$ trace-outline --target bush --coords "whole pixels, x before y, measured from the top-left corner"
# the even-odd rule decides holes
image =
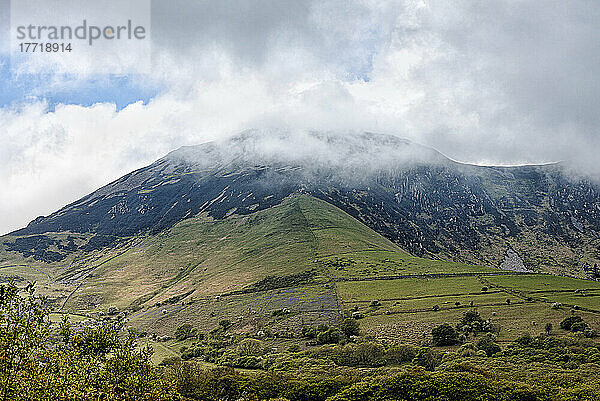
[[[317,343],[320,344],[335,344],[339,342],[341,338],[341,334],[339,330],[334,328],[330,328],[325,331],[322,331],[317,334]]]
[[[336,364],[345,366],[376,367],[385,365],[385,349],[381,344],[369,342],[358,344],[348,344],[344,346],[337,346],[334,350],[332,357],[333,360]]]
[[[351,318],[347,318],[341,323],[340,328],[341,330],[346,337],[357,336],[359,335],[359,324],[355,319]]]
[[[474,344],[470,343],[465,343],[467,344],[462,345],[458,351],[458,355],[461,357],[472,357],[476,355],[477,354],[477,350]]]
[[[136,347],[134,334],[123,337],[122,324],[113,322],[101,322],[85,327],[75,327],[65,318],[57,330],[52,330],[49,323],[49,312],[44,299],[35,295],[33,285],[28,285],[24,291],[11,284],[7,286],[0,286],[0,347],[5,357],[0,357],[0,397],[5,400],[85,400],[89,399],[132,400],[176,400],[175,391],[161,378],[158,370],[150,363],[151,349]],[[6,350],[11,350],[8,358]]]
[[[570,331],[572,328],[573,324],[583,322],[583,320],[580,316],[574,315],[573,316],[569,316],[564,319],[560,324],[560,328],[564,330]]]
[[[493,339],[490,335],[487,335],[482,337],[477,341],[476,345],[477,349],[485,351],[486,355],[490,357],[497,353],[501,351],[501,349],[499,345],[495,343]]]
[[[385,357],[387,364],[398,365],[408,363],[412,361],[416,355],[417,351],[415,348],[409,345],[397,345],[389,348],[386,353]]]
[[[582,321],[580,322],[576,322],[572,324],[571,329],[572,332],[583,332],[589,328],[588,324]]]
[[[481,323],[483,322],[483,320],[479,313],[475,310],[470,310],[466,312],[465,312],[462,317],[460,323],[461,326],[470,325],[476,322]]]
[[[248,369],[258,369],[262,368],[262,358],[255,356],[240,356],[240,357],[236,359],[233,365],[233,366]]]
[[[263,342],[259,340],[248,338],[244,339],[238,344],[237,349],[240,356],[258,356],[262,355],[264,348]]]
[[[197,329],[195,328],[190,324],[183,324],[176,329],[174,334],[175,338],[179,341],[181,341],[185,340],[189,338],[193,338],[197,336]]]
[[[178,356],[172,356],[174,357],[169,357],[165,358],[160,362],[158,366],[171,366],[182,362],[182,358]]]
[[[426,347],[419,349],[412,362],[417,365],[424,367],[427,370],[434,370],[436,366],[437,366],[441,363],[441,359],[440,355],[431,350],[430,348]]]
[[[458,343],[458,334],[455,329],[451,326],[446,323],[432,329],[431,333],[433,338],[433,343],[437,346],[441,346],[454,345]]]
[[[301,332],[303,337],[310,338],[308,339],[312,339],[316,338],[317,334],[317,330],[313,327],[307,326],[302,326]]]

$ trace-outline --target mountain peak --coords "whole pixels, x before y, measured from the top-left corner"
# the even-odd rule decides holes
[[[276,130],[249,130],[233,137],[196,146],[182,147],[148,166],[132,172],[47,217],[39,218],[13,235],[28,235],[52,232],[91,233],[98,248],[120,238],[162,231],[190,217],[206,215],[218,220],[234,215],[247,215],[270,208],[297,193],[305,193],[334,205],[415,255],[449,259],[500,266],[508,246],[523,258],[525,265],[539,264],[540,259],[549,271],[583,274],[588,264],[598,263],[593,254],[593,244],[600,230],[600,192],[597,186],[582,180],[573,180],[554,166],[482,167],[454,162],[434,150],[394,136],[371,133],[352,133]],[[527,238],[544,238],[535,248],[527,248]],[[560,261],[547,255],[562,254]]]

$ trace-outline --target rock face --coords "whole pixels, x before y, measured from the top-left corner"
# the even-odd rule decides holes
[[[40,217],[12,235],[31,235],[52,232],[91,233],[97,234],[85,246],[90,249],[102,247],[119,237],[159,232],[186,218],[202,214],[221,219],[233,214],[247,214],[274,206],[293,193],[308,193],[340,208],[414,254],[499,266],[510,251],[521,255],[523,267],[584,276],[586,268],[597,263],[600,225],[600,192],[598,186],[586,180],[569,178],[561,165],[509,167],[482,167],[453,162],[435,151],[392,136],[372,134],[291,133],[284,131],[249,131],[228,140],[179,149],[150,165],[135,171],[46,217]]]
[[[529,271],[525,266],[522,259],[519,256],[512,248],[508,248],[505,256],[500,267],[501,269],[506,270],[522,272],[525,272]]]

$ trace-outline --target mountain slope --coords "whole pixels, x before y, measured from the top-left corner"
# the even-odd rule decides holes
[[[303,325],[338,324],[342,314],[356,312],[363,316],[360,323],[363,333],[382,339],[419,343],[432,327],[443,322],[454,321],[468,308],[474,307],[488,315],[493,312],[503,328],[500,334],[501,340],[511,340],[530,328],[533,321],[550,321],[557,326],[573,306],[591,324],[597,325],[600,314],[596,300],[600,285],[592,281],[506,271],[500,269],[415,257],[335,206],[306,194],[287,197],[278,205],[247,215],[232,215],[223,219],[212,219],[207,213],[184,220],[157,234],[137,236],[98,251],[75,251],[62,261],[40,262],[31,256],[19,259],[19,266],[5,264],[10,257],[19,258],[18,253],[0,248],[0,279],[37,280],[39,291],[48,297],[49,304],[55,311],[101,318],[113,306],[127,314],[126,323],[139,331],[161,336],[170,335],[182,324],[189,323],[205,334],[225,318],[233,323],[231,330],[244,335],[260,336],[259,332],[277,333],[268,343],[277,348],[303,344],[298,338]],[[169,355],[179,355],[181,347],[190,344],[169,340],[154,345]],[[46,234],[48,238],[62,243],[74,234]],[[566,307],[555,311],[549,305],[558,301]],[[88,240],[82,235],[74,240],[77,245]]]
[[[371,134],[295,133],[284,131],[249,131],[229,140],[179,149],[147,167],[137,170],[48,216],[39,218],[12,234],[18,236],[44,235],[49,232],[68,232],[90,237],[80,243],[52,243],[41,238],[21,239],[9,246],[11,250],[45,261],[58,261],[72,250],[84,247],[88,251],[101,248],[120,239],[147,233],[156,234],[186,219],[203,214],[218,220],[231,215],[246,215],[273,207],[292,194],[307,193],[338,207],[414,255],[473,263],[591,277],[600,259],[598,248],[600,244],[600,191],[597,185],[582,179],[569,178],[561,165],[510,167],[480,167],[453,162],[435,151],[391,136]]]

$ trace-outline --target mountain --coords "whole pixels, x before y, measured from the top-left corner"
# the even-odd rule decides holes
[[[230,139],[179,149],[148,166],[135,171],[46,217],[38,217],[26,227],[12,233],[5,249],[44,262],[61,262],[78,252],[94,252],[141,235],[156,235],[187,219],[202,217],[218,221],[233,216],[245,216],[274,207],[294,195],[305,194],[333,205],[413,255],[525,271],[541,271],[591,278],[600,259],[600,188],[589,180],[572,177],[562,164],[509,167],[483,167],[454,162],[436,151],[396,137],[369,133],[355,134],[250,130]]]

